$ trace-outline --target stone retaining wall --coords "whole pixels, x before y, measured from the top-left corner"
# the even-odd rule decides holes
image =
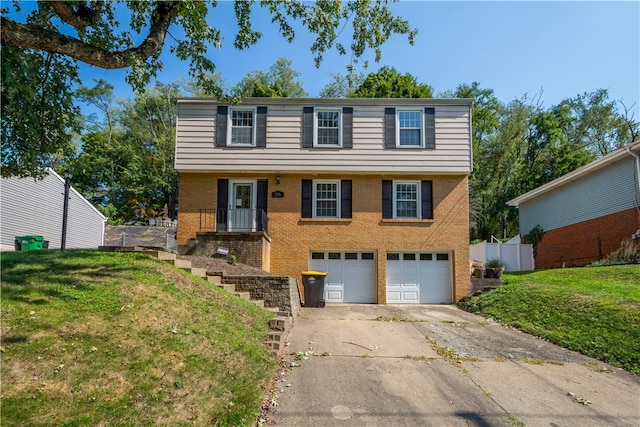
[[[221,281],[225,284],[232,284],[236,286],[236,291],[241,292],[250,292],[251,299],[260,300],[264,300],[264,307],[276,307],[283,311],[289,311],[295,318],[301,306],[300,299],[301,301],[297,280],[293,278],[284,276],[223,276]]]

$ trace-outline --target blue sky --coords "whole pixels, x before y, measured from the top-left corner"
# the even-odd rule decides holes
[[[461,83],[480,82],[481,87],[493,89],[499,100],[506,102],[526,95],[540,95],[546,108],[564,99],[601,88],[609,89],[610,99],[621,100],[629,107],[634,104],[635,119],[640,121],[640,1],[615,2],[498,1],[494,2],[479,1],[461,2],[403,1],[392,6],[393,10],[420,30],[415,45],[410,47],[405,37],[396,36],[382,47],[382,62],[374,63],[372,51],[369,55],[369,73],[384,65],[394,66],[400,72],[413,74],[419,82],[431,85],[436,93],[454,89]],[[211,49],[211,56],[229,87],[251,70],[266,70],[280,57],[287,57],[293,60],[293,68],[301,72],[300,78],[310,96],[317,96],[322,87],[330,82],[330,73],[343,72],[349,58],[333,52],[327,53],[321,67],[316,70],[309,48],[314,38],[301,30],[292,45],[280,37],[266,14],[260,12],[255,15],[254,27],[263,33],[263,38],[254,46],[244,51],[238,51],[232,46],[236,29],[231,2],[221,1],[210,14],[212,25],[222,31],[224,39],[221,49]],[[89,85],[91,78],[103,78],[115,84],[119,96],[129,96],[131,92],[124,80],[124,72],[83,67],[82,76]],[[187,77],[187,64],[172,59],[165,47],[164,59],[165,67],[157,79],[166,83]],[[349,33],[345,30],[343,41],[347,46]]]

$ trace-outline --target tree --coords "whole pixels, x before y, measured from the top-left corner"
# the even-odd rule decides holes
[[[574,120],[568,134],[568,138],[588,149],[597,156],[603,156],[633,141],[636,136],[630,126],[625,114],[620,113],[616,102],[608,100],[608,91],[604,89],[599,89],[593,92],[585,93],[569,99],[564,100],[561,104],[569,109]]]
[[[369,74],[364,81],[351,96],[353,97],[372,98],[432,98],[432,89],[429,85],[418,83],[415,77],[407,73],[402,74],[392,67],[384,66],[378,72]]]
[[[81,87],[78,91],[78,98],[99,110],[87,118],[88,126],[81,139],[82,144],[75,155],[69,159],[63,170],[71,175],[73,185],[115,223],[144,219],[159,215],[166,203],[169,216],[175,218],[177,203],[178,175],[174,168],[176,107],[175,100],[180,94],[177,84],[157,84],[143,93],[137,92],[134,99],[116,100],[113,95],[113,86],[102,80],[98,80],[93,88]]]
[[[77,66],[79,62],[106,69],[128,68],[127,80],[136,90],[142,90],[163,66],[160,57],[170,27],[172,35],[168,50],[179,59],[189,62],[189,74],[206,93],[215,93],[216,84],[208,79],[215,70],[215,65],[208,57],[209,46],[221,46],[222,33],[209,24],[208,15],[216,3],[196,0],[172,1],[39,1],[23,22],[16,21],[23,4],[16,2],[1,8],[1,18],[3,123],[3,174],[37,175],[45,159],[61,150],[69,150],[68,130],[74,122],[69,118],[76,110],[68,99],[77,80]],[[343,55],[347,55],[347,49],[340,39],[344,25],[350,21],[353,32],[349,48],[353,62],[357,62],[369,49],[375,51],[375,60],[380,61],[382,45],[394,34],[406,35],[411,45],[417,33],[406,21],[391,14],[387,0],[346,2],[332,1],[304,2],[300,0],[265,0],[257,4],[267,10],[281,35],[290,42],[294,39],[298,26],[316,36],[310,48],[318,67],[324,54],[333,48]],[[19,120],[20,106],[5,100],[23,96],[21,87],[47,95],[43,114],[45,126],[38,126]],[[239,28],[233,43],[237,49],[244,49],[256,43],[262,35],[251,26],[253,1],[237,0],[234,5],[235,18]],[[54,102],[66,108],[55,114]],[[124,15],[129,23],[118,22]],[[19,76],[16,80],[4,76]],[[32,55],[39,60],[28,60]]]
[[[278,59],[269,69],[267,72],[259,71],[254,71],[250,72],[231,89],[230,96],[237,99],[248,97],[294,97],[299,98],[308,97],[308,93],[304,89],[302,82],[298,80],[300,72],[292,68],[292,59],[282,57]]]

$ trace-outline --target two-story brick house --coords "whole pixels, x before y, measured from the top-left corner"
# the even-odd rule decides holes
[[[182,250],[209,254],[215,252],[216,245],[230,248],[240,261],[253,264],[275,274],[301,278],[301,270],[327,271],[324,296],[327,302],[390,303],[452,303],[470,293],[469,256],[468,176],[472,168],[471,121],[472,99],[327,99],[247,98],[239,105],[224,104],[211,99],[185,98],[179,100],[175,167],[180,173],[179,211],[177,239]]]

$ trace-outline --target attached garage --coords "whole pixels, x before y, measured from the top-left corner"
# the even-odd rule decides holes
[[[325,302],[353,303],[376,303],[377,298],[376,285],[376,272],[375,257],[373,252],[350,252],[328,251],[311,251],[308,270],[321,271],[329,273],[325,279]]]
[[[387,285],[386,289],[387,303],[414,304],[445,304],[452,303],[452,280],[450,255],[446,253],[404,252],[388,252],[387,256],[386,269],[387,274],[386,281]]]

